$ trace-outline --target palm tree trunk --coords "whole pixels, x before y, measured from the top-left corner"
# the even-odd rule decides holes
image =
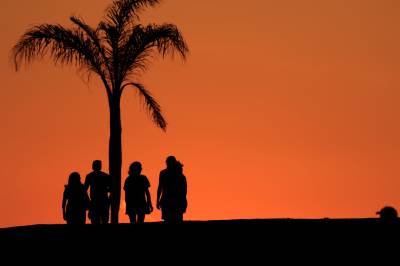
[[[121,194],[121,178],[122,156],[122,148],[121,137],[122,131],[121,124],[120,105],[120,101],[119,97],[109,101],[110,115],[110,130],[109,153],[109,172],[111,176],[112,180],[111,196],[111,224],[118,224],[119,217],[119,213]]]

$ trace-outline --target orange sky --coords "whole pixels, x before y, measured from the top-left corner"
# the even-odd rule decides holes
[[[137,78],[151,90],[162,106],[169,125],[167,134],[156,128],[141,107],[140,102],[132,91],[123,98],[123,181],[130,161],[140,160],[143,164],[143,173],[149,177],[154,202],[159,174],[167,155],[173,154],[184,163],[188,184],[189,209],[185,219],[201,220],[212,219],[288,217],[294,218],[347,217],[374,217],[377,210],[385,204],[400,207],[400,118],[400,27],[400,2],[396,0],[295,0],[201,1],[165,0],[160,6],[146,12],[143,22],[173,22],[181,29],[190,47],[190,55],[186,64],[177,59],[155,60],[147,73]],[[9,51],[18,38],[30,25],[49,22],[70,25],[67,18],[72,14],[83,16],[92,26],[100,19],[109,0],[76,0],[62,1],[40,0],[0,0],[0,26],[2,39],[0,46],[1,99],[0,118],[2,122],[0,158],[1,162],[0,227],[42,223],[62,223],[61,202],[63,187],[70,172],[79,171],[83,177],[89,172],[92,159],[102,159],[107,170],[108,128],[108,110],[105,92],[97,78],[87,86],[72,67],[56,68],[48,60],[36,63],[16,73],[9,61]],[[155,211],[147,220],[160,220],[160,211]],[[121,221],[128,222],[121,205]]]

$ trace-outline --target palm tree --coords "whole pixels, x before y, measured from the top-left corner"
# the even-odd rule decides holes
[[[107,94],[110,114],[109,165],[109,172],[113,179],[113,184],[111,194],[111,223],[118,223],[118,217],[121,194],[121,172],[122,160],[120,100],[124,90],[129,87],[135,88],[144,99],[145,105],[155,124],[165,131],[167,123],[162,114],[160,106],[145,87],[134,80],[135,75],[145,70],[153,52],[157,52],[164,57],[169,54],[173,55],[176,51],[184,60],[188,52],[188,48],[186,43],[177,27],[172,24],[165,24],[159,25],[151,24],[144,26],[139,23],[139,14],[143,9],[157,5],[162,0],[114,0],[105,11],[105,15],[96,28],[92,28],[80,18],[75,16],[69,17],[74,27],[66,28],[58,24],[42,24],[28,29],[12,49],[12,57],[17,71],[23,62],[29,63],[34,59],[41,59],[48,53],[56,64],[74,64],[90,76],[91,72],[97,74],[103,83]]]

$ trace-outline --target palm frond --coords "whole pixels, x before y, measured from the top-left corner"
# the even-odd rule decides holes
[[[75,16],[71,16],[70,19],[74,24],[78,26],[81,30],[85,32],[88,37],[89,37],[93,44],[93,48],[95,53],[99,55],[99,58],[101,62],[99,62],[101,66],[107,70],[108,71],[104,71],[107,75],[107,80],[111,82],[112,84],[113,80],[113,74],[112,67],[110,64],[110,58],[112,57],[110,53],[107,53],[107,50],[102,43],[102,39],[100,35],[99,37],[100,28],[94,29],[84,22],[84,20]]]
[[[151,6],[158,4],[162,0],[114,0],[112,4],[107,8],[106,13],[106,21],[110,24],[115,26],[120,29],[124,29],[126,24],[132,20],[139,20],[138,13],[146,7]]]
[[[65,65],[66,64],[75,64],[81,70],[86,70],[88,73],[93,72],[99,75],[106,84],[109,78],[103,68],[102,59],[95,46],[92,41],[88,38],[82,30],[78,29],[69,29],[57,24],[44,24],[30,28],[26,31],[17,43],[12,49],[12,54],[14,63],[17,71],[24,62],[29,63],[36,59],[42,59],[45,55],[49,53],[55,64]]]
[[[65,64],[69,64],[74,62],[80,66],[85,66],[92,61],[95,62],[96,60],[95,56],[89,46],[90,45],[84,38],[83,33],[73,30],[67,29],[59,25],[44,24],[31,28],[26,32],[12,49],[12,53],[14,57],[14,62],[17,70],[23,61],[28,63],[35,59],[41,59],[49,52],[56,63]]]
[[[140,95],[144,101],[146,108],[151,116],[154,123],[163,130],[165,131],[167,126],[167,123],[163,116],[161,112],[161,108],[160,106],[151,94],[142,84],[133,82],[128,82],[122,86],[122,91],[128,86],[132,86],[138,89]]]
[[[182,35],[176,26],[171,24],[156,25],[152,24],[145,27],[137,25],[131,30],[130,35],[126,42],[121,49],[121,58],[124,60],[121,62],[123,74],[125,76],[136,69],[145,70],[148,64],[148,60],[154,49],[160,53],[164,57],[168,54],[174,55],[176,51],[185,61],[188,51],[188,47]]]
[[[70,20],[82,30],[83,30],[93,43],[94,45],[93,49],[94,48],[99,55],[101,55],[102,63],[106,64],[108,66],[109,61],[109,57],[106,55],[104,46],[103,46],[101,38],[98,34],[99,30],[97,29],[92,29],[89,25],[84,22],[84,20],[75,16],[70,16]]]

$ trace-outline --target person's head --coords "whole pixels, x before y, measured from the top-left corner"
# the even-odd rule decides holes
[[[129,175],[140,175],[142,170],[142,167],[141,163],[136,161],[137,162],[134,162],[130,165],[129,170]]]
[[[100,171],[102,167],[102,163],[101,160],[94,160],[92,164],[92,169],[95,171]]]
[[[183,164],[179,161],[177,161],[176,164],[176,168],[179,173],[183,173]]]
[[[381,220],[386,221],[396,221],[398,218],[398,214],[396,209],[390,206],[386,206],[381,209],[381,210],[376,213],[377,214],[379,215]]]
[[[74,186],[78,184],[81,184],[80,174],[78,172],[74,172],[69,175],[68,184],[70,186]]]
[[[170,169],[176,166],[177,161],[175,157],[173,156],[168,156],[166,160],[167,169],[168,168]]]

